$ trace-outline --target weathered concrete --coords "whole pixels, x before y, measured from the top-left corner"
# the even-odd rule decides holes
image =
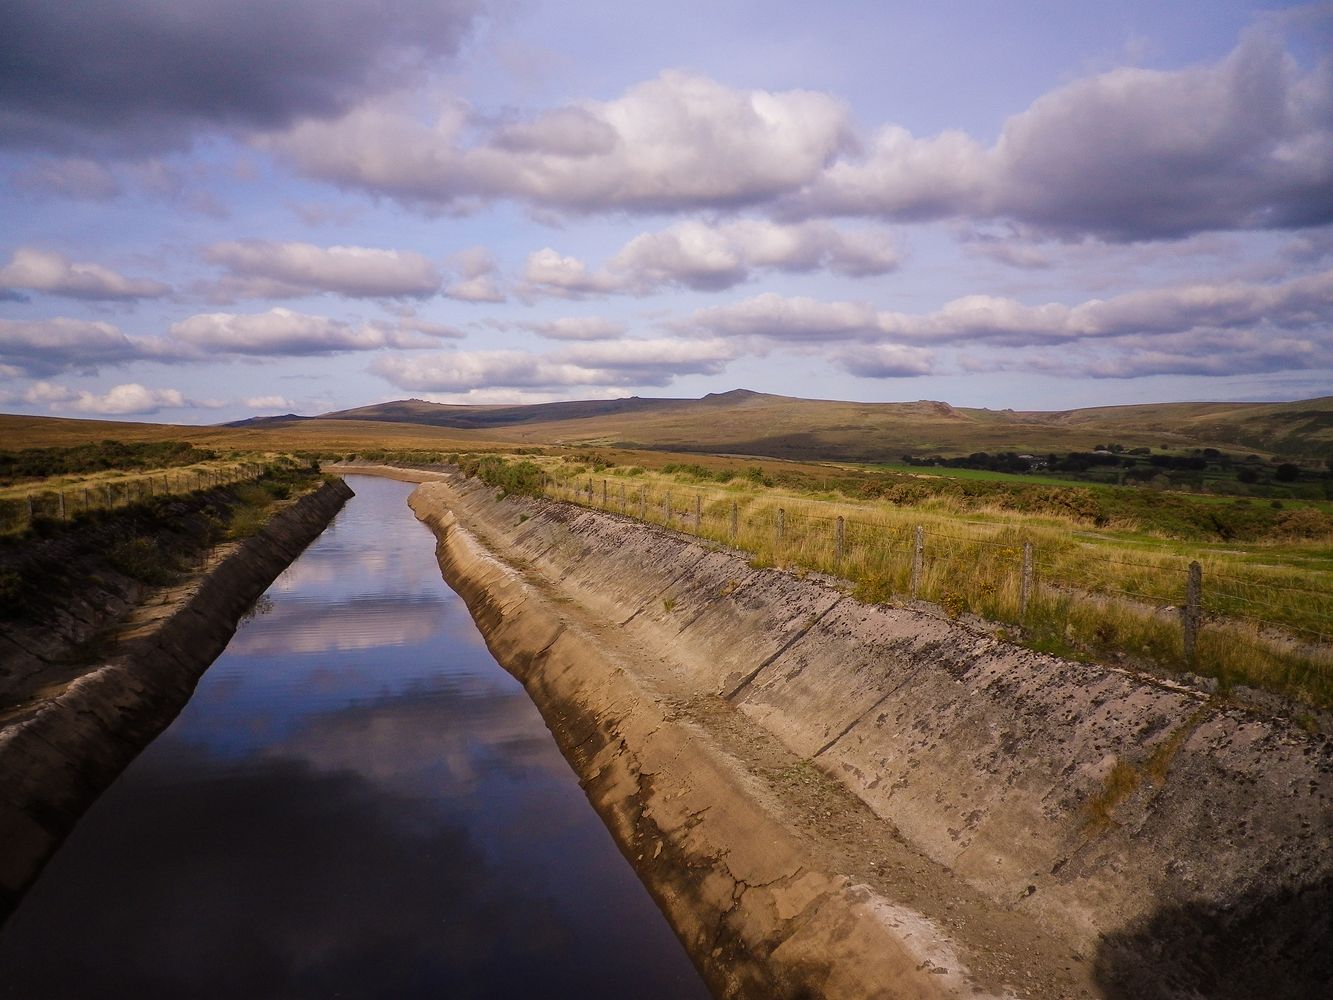
[[[325,527],[353,493],[343,481],[334,479],[282,509],[254,536],[222,548],[207,572],[163,596],[161,602],[138,608],[120,630],[111,660],[90,664],[80,675],[11,712],[0,734],[0,917],[6,917],[84,811],[138,753],[172,721],[191,696],[198,679],[229,642],[243,613]]]
[[[712,984],[723,995],[918,996],[985,988],[1033,995],[1242,996],[1261,985],[1269,996],[1303,996],[1330,977],[1330,877],[1333,873],[1333,746],[1327,738],[1119,670],[1046,657],[911,610],[861,605],[823,583],[750,567],[744,556],[611,515],[543,501],[502,499],[474,480],[426,483],[413,494],[413,509],[439,532],[445,575],[467,600],[499,660],[523,679],[627,854],[636,862]],[[781,790],[756,778],[742,745],[775,738],[793,759],[812,761],[873,812],[886,840],[898,835],[923,862],[896,861],[968,910],[968,920],[953,921],[934,899],[908,898],[904,879],[867,877],[850,847],[842,869],[782,822]],[[1014,969],[1014,939],[1030,935],[1029,968]],[[727,747],[718,733],[747,726],[744,738]],[[922,946],[950,959],[923,959]]]

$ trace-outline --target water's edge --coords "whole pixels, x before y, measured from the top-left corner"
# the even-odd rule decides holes
[[[136,632],[115,658],[90,670],[30,716],[0,731],[0,844],[0,923],[6,919],[82,814],[148,744],[171,723],[189,699],[199,678],[228,644],[242,616],[277,577],[319,535],[353,494],[345,482],[336,478],[277,513],[261,531],[236,546],[203,579],[154,612],[154,622]]]

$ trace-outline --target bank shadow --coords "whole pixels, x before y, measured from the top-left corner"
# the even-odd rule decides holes
[[[1242,897],[1229,906],[1185,905],[1162,907],[1136,925],[1105,937],[1096,955],[1094,973],[1106,996],[1115,1000],[1148,1000],[1207,997],[1211,1000],[1302,1000],[1333,996],[1333,876],[1294,889]]]

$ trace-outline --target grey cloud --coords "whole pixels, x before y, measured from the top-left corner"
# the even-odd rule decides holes
[[[376,360],[369,369],[399,388],[415,391],[440,392],[463,392],[486,387],[541,388],[587,384],[596,381],[595,373],[570,365],[560,364],[527,352],[498,350],[462,352],[411,357],[391,355]]]
[[[378,0],[239,0],[222,4],[209,0],[65,0],[59,3],[28,3],[11,0],[0,5],[0,32],[7,56],[0,64],[0,135],[4,144],[53,150],[114,152],[130,156],[184,145],[198,127],[280,128],[299,117],[336,115],[369,92],[400,84],[426,60],[455,51],[479,8],[472,0],[401,0],[388,13]]]
[[[96,201],[110,200],[122,192],[122,184],[104,165],[85,158],[55,158],[42,160],[30,164],[13,175],[12,180],[18,189],[44,195],[53,195],[77,200]]]
[[[70,298],[90,300],[131,300],[162,297],[171,291],[169,286],[152,280],[127,278],[98,264],[72,262],[61,254],[29,247],[16,249],[10,262],[0,268],[0,291],[26,290]]]
[[[1113,238],[1175,237],[1206,229],[1290,227],[1333,222],[1333,120],[1328,103],[1333,92],[1333,69],[1329,62],[1304,76],[1273,37],[1254,30],[1231,55],[1217,65],[1166,73],[1126,68],[1070,85],[1040,99],[1024,113],[1009,120],[996,147],[1001,177],[1000,210],[1056,232],[1098,232]]]
[[[429,326],[415,321],[406,321],[395,326],[382,323],[370,323],[358,327],[324,316],[304,314],[281,308],[275,308],[264,313],[254,314],[215,313],[194,315],[173,325],[170,331],[178,340],[198,349],[215,353],[266,356],[318,356],[386,348],[413,349],[437,347],[441,336],[456,337],[458,332],[446,327],[424,332]]]
[[[1333,369],[1333,343],[1307,338],[1272,336],[1249,332],[1223,331],[1200,331],[1161,337],[1128,337],[1107,345],[1074,345],[1054,355],[1035,350],[1008,351],[1003,355],[968,355],[960,359],[960,366],[968,372],[1030,371],[1070,378],[1129,379],[1162,375],[1218,377],[1239,375],[1254,376],[1282,372]]]
[[[1333,318],[1333,270],[1274,284],[1243,282],[1186,285],[1129,293],[1070,306],[1060,303],[1030,305],[1006,298],[974,294],[950,301],[934,312],[921,314],[880,311],[865,303],[823,302],[807,298],[787,298],[769,293],[730,305],[700,310],[685,325],[720,336],[743,336],[790,342],[865,341],[890,340],[915,344],[986,343],[1016,347],[1145,336],[1161,336],[1200,330],[1235,330],[1247,328],[1294,331],[1314,328],[1324,337]]]
[[[923,349],[893,344],[880,345],[854,345],[832,352],[829,357],[837,367],[855,376],[867,378],[916,377],[931,374],[935,371],[933,356]]]
[[[1289,343],[1269,349],[1202,354],[1161,351],[1136,351],[1112,358],[1095,361],[1069,371],[1071,375],[1104,379],[1125,379],[1157,375],[1185,375],[1218,376],[1275,372],[1333,364],[1333,352],[1323,351],[1321,362],[1314,362],[1314,346],[1307,343],[1295,348]]]
[[[369,370],[402,389],[420,392],[462,393],[480,389],[544,389],[574,386],[608,387],[613,386],[668,385],[676,375],[692,373],[717,374],[738,352],[734,346],[720,341],[659,339],[588,343],[543,355],[514,350],[466,351],[416,356],[389,355],[376,360]]]
[[[215,301],[230,301],[242,298],[284,298],[327,292],[355,298],[428,297],[439,292],[443,279],[437,268],[425,256],[412,252],[349,246],[321,247],[307,243],[251,239],[213,244],[202,251],[205,259],[226,268],[229,273],[221,280],[204,285],[204,291]]]
[[[593,369],[633,373],[642,379],[642,384],[664,384],[657,379],[682,374],[716,374],[740,354],[737,347],[720,338],[688,340],[658,338],[654,339],[622,339],[573,345],[555,353],[553,357],[559,361]]]
[[[618,134],[612,125],[589,109],[570,107],[547,112],[528,122],[518,122],[501,127],[493,134],[491,142],[496,148],[515,153],[544,154],[561,157],[582,158],[607,154],[613,151],[619,140]]]
[[[521,324],[522,328],[549,339],[571,341],[596,341],[616,338],[627,332],[627,326],[620,322],[594,316],[580,316],[578,317],[563,317],[550,321]]]
[[[0,319],[0,369],[10,368],[29,376],[45,376],[67,371],[96,372],[100,367],[144,360],[173,361],[189,359],[190,353],[179,345],[155,338],[131,338],[111,324],[58,317],[49,319],[26,321]]]
[[[1030,234],[1019,232],[1018,227],[1008,226],[997,232],[981,228],[961,225],[957,234],[964,249],[971,256],[988,259],[1007,266],[1025,270],[1039,270],[1048,269],[1053,265],[1050,256],[1033,244]]]
[[[874,339],[884,334],[879,314],[869,303],[823,302],[806,297],[785,297],[772,293],[765,293],[750,299],[730,305],[709,308],[696,312],[686,325],[720,336],[749,337],[794,343]]]
[[[1304,73],[1273,34],[1255,28],[1229,56],[1216,64],[1173,71],[1122,68],[1075,82],[1047,94],[1007,121],[997,142],[988,148],[961,132],[920,139],[893,125],[879,130],[862,156],[842,158],[783,206],[787,213],[867,215],[906,220],[957,217],[1012,219],[1059,236],[1093,235],[1112,240],[1175,238],[1206,230],[1305,227],[1333,222],[1333,59]]]
[[[498,265],[490,251],[483,247],[473,247],[451,255],[446,262],[457,277],[446,286],[443,295],[460,301],[496,303],[506,301],[506,295],[500,287],[498,279]]]

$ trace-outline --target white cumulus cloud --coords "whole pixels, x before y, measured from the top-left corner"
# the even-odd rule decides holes
[[[823,270],[850,276],[882,275],[895,270],[900,260],[891,236],[882,229],[847,229],[816,221],[789,225],[760,220],[741,219],[712,224],[692,220],[633,237],[599,270],[592,270],[582,261],[547,248],[530,255],[523,275],[525,292],[571,298],[607,293],[650,294],[669,285],[713,292],[740,284],[762,269],[793,273]]]
[[[127,383],[114,386],[105,393],[99,394],[85,390],[77,390],[46,382],[37,382],[24,393],[24,400],[30,403],[46,404],[53,412],[74,412],[86,414],[111,416],[148,415],[167,409],[183,408],[198,405],[187,399],[180,390],[169,388],[150,388],[138,383]]]
[[[438,346],[440,337],[456,337],[461,334],[451,329],[408,319],[397,326],[370,323],[356,326],[324,316],[305,314],[281,308],[257,314],[216,313],[195,315],[173,325],[170,331],[177,339],[199,349],[225,354],[281,356],[310,356],[391,348],[412,349]]]
[[[363,187],[408,201],[453,205],[477,199],[512,197],[572,210],[673,210],[702,207],[734,207],[768,200],[811,181],[852,138],[846,107],[838,100],[820,92],[739,90],[695,74],[671,71],[634,86],[613,101],[590,101],[541,111],[467,141],[475,118],[462,102],[438,98],[434,120],[423,121],[401,100],[372,100],[336,120],[305,122],[261,141],[308,174],[341,184]]]
[[[440,291],[443,279],[437,267],[422,255],[414,252],[351,246],[321,246],[300,242],[278,242],[256,239],[214,243],[202,252],[205,259],[226,269],[228,274],[205,289],[215,298],[223,301],[242,298],[285,298],[327,292],[354,298],[429,297]]]
[[[70,298],[93,300],[130,300],[162,297],[170,292],[170,286],[152,280],[128,278],[99,264],[73,262],[61,254],[30,247],[17,248],[9,263],[0,268],[0,290],[16,290],[35,291]]]

